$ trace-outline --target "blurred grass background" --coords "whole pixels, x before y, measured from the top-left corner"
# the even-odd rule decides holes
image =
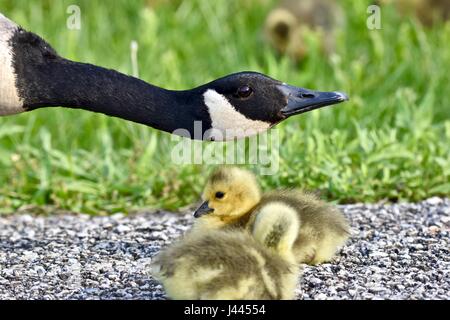
[[[143,0],[88,1],[74,0],[0,0],[1,11],[11,19],[48,40],[59,53],[67,58],[96,64],[131,74],[130,42],[135,39],[139,45],[139,77],[153,84],[173,89],[187,89],[230,73],[245,70],[259,71],[291,84],[323,90],[341,90],[350,94],[351,102],[342,105],[292,118],[279,126],[282,142],[279,174],[261,177],[264,188],[294,186],[320,191],[323,197],[336,202],[416,201],[429,196],[450,196],[450,100],[449,89],[450,49],[450,24],[440,24],[431,29],[425,28],[410,18],[403,18],[389,8],[383,9],[382,30],[368,30],[366,26],[368,1],[341,1],[347,17],[345,30],[338,40],[337,53],[329,59],[316,49],[299,65],[279,56],[263,41],[262,28],[265,17],[276,2],[260,0],[170,1],[151,7]],[[0,119],[0,213],[10,213],[25,205],[51,205],[60,208],[96,214],[128,211],[143,207],[175,209],[198,200],[207,173],[213,167],[196,165],[175,165],[170,161],[171,136],[143,126],[93,113],[52,108]],[[81,8],[82,24],[81,30],[66,29],[67,7],[74,4]]]

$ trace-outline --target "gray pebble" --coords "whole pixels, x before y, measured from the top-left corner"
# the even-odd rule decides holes
[[[116,214],[108,217],[94,217],[87,215],[73,215],[33,216],[28,214],[0,216],[0,299],[166,299],[165,294],[161,285],[150,276],[148,266],[152,258],[162,247],[169,244],[190,228],[192,221],[191,212],[184,214],[143,212],[135,215]],[[413,204],[360,204],[339,206],[351,222],[352,237],[334,260],[329,263],[316,266],[305,266],[296,292],[299,299],[450,299],[450,293],[450,199],[433,198]]]

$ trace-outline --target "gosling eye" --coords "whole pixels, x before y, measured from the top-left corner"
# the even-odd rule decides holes
[[[215,195],[215,196],[217,199],[221,199],[226,195],[224,193],[219,191],[220,192],[216,192]]]
[[[249,86],[247,85],[243,85],[238,89],[237,94],[240,98],[248,98],[253,93],[253,89]]]

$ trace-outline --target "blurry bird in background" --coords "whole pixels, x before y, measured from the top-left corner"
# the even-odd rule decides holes
[[[270,45],[276,49],[281,54],[285,54],[295,61],[300,61],[306,57],[309,53],[307,40],[305,42],[307,34],[313,34],[317,35],[320,48],[325,54],[329,55],[334,52],[337,32],[344,24],[344,13],[337,1],[331,0],[284,0],[269,13],[266,19],[264,29],[265,37]]]
[[[381,6],[386,5],[394,5],[399,12],[403,16],[414,15],[424,26],[430,27],[437,23],[446,21],[450,20],[450,0],[378,0],[374,3]]]

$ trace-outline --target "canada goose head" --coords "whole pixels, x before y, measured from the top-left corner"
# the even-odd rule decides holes
[[[201,91],[208,114],[211,121],[210,128],[210,133],[207,138],[211,140],[227,140],[257,134],[274,126],[289,117],[323,107],[339,103],[348,99],[345,94],[338,92],[322,92],[291,86],[257,72],[241,72],[224,77],[202,86],[196,90]]]
[[[180,91],[164,89],[118,72],[89,64],[71,61],[62,57],[43,39],[34,33],[28,32],[0,14],[0,115],[9,115],[46,107],[63,107],[89,110],[147,125],[160,130],[188,137],[192,139],[225,140],[250,136],[266,130],[291,116],[345,101],[348,97],[338,92],[324,92],[314,91],[288,85],[259,73],[251,72],[243,72],[229,75],[193,89]],[[197,123],[201,123],[199,131]]]
[[[203,193],[203,198],[204,202],[201,205],[194,213],[194,218],[211,219],[218,219],[225,222],[230,222],[242,216],[247,213],[258,204],[261,198],[261,192],[254,175],[248,171],[240,169],[236,167],[222,167],[212,173],[208,180]]]

